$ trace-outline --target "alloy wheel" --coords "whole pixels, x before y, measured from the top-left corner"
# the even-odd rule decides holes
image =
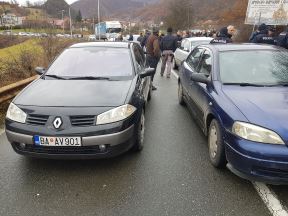
[[[216,157],[218,149],[218,137],[217,130],[215,125],[214,124],[211,128],[209,136],[209,152],[211,157],[214,158]]]

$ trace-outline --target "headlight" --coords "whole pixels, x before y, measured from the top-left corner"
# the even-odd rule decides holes
[[[7,118],[13,121],[21,123],[25,123],[27,116],[27,114],[15,105],[16,104],[11,103],[8,109],[6,117]]]
[[[134,106],[127,104],[108,111],[97,116],[97,120],[96,124],[98,125],[111,123],[123,120],[127,118],[133,114],[136,110],[136,109]]]
[[[247,123],[241,122],[235,122],[232,128],[232,132],[236,135],[244,139],[256,142],[271,144],[279,144],[283,145],[285,144],[279,135],[272,131],[258,126]]]

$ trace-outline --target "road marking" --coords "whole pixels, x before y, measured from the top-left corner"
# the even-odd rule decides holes
[[[254,182],[253,185],[256,190],[273,216],[288,216],[288,213],[283,206],[278,198],[275,193],[268,188],[267,185],[264,184],[259,182]]]
[[[176,77],[177,81],[179,77],[178,75],[175,71],[174,69],[170,71],[172,72],[172,74]]]

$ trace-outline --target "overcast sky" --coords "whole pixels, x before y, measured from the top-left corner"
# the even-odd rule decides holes
[[[26,5],[25,4],[27,0],[17,0],[18,3],[22,5]],[[64,0],[69,4],[70,4],[78,0]],[[28,0],[32,3],[35,2],[39,2],[39,0],[32,0]],[[3,0],[9,2],[11,1],[9,0]],[[44,1],[42,0],[40,0],[40,1]]]

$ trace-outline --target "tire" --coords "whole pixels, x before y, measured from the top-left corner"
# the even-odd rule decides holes
[[[151,91],[149,91],[147,99],[149,102],[151,99]]]
[[[178,101],[180,105],[184,106],[185,104],[183,92],[183,87],[181,83],[182,82],[179,82],[178,87]]]
[[[143,150],[144,144],[145,127],[145,114],[144,110],[142,110],[139,122],[137,124],[135,130],[135,142],[133,147],[132,150],[136,152],[139,152]]]
[[[152,90],[152,85],[150,85],[148,94],[147,101],[150,101],[152,96],[152,92],[151,94]]]
[[[213,119],[209,127],[208,138],[208,144],[210,161],[214,167],[219,168],[223,168],[226,166],[227,160],[226,162],[225,149],[225,145],[223,141],[223,138],[221,128],[219,123],[217,120]]]

